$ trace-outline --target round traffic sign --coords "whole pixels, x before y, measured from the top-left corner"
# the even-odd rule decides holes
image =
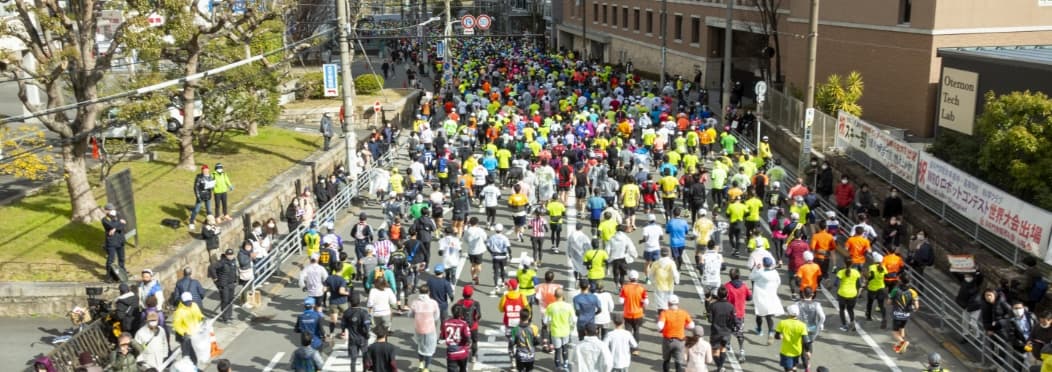
[[[760,81],[755,84],[754,90],[757,95],[765,95],[765,94],[767,90],[767,83],[763,81]]]
[[[475,23],[476,19],[471,15],[469,14],[465,14],[461,19],[461,23],[462,27],[469,29],[475,27]]]
[[[477,25],[480,30],[486,30],[490,28],[492,20],[489,16],[485,14],[482,14],[477,17]]]
[[[374,112],[378,113],[381,111],[382,107],[380,101],[376,101],[373,106]]]

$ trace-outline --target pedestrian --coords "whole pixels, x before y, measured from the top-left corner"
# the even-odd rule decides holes
[[[298,315],[294,328],[294,332],[301,334],[301,337],[311,339],[309,346],[320,351],[323,346],[326,336],[322,325],[323,319],[323,315],[316,310],[322,305],[317,304],[314,297],[307,297],[304,301],[304,311]]]
[[[301,342],[301,346],[294,351],[290,363],[293,371],[298,372],[308,372],[321,371],[324,366],[324,361],[320,354],[312,345],[313,340],[310,335],[305,333],[300,336]]]
[[[512,339],[513,347],[512,358],[517,372],[532,372],[534,363],[536,359],[536,346],[539,335],[537,326],[531,323],[531,313],[528,309],[521,312],[520,323],[510,331]]]
[[[503,234],[503,224],[497,224],[493,226],[494,234],[490,235],[486,242],[487,248],[491,255],[491,260],[493,272],[494,288],[490,295],[495,295],[504,288],[504,279],[507,275],[505,269],[510,253],[510,242],[507,237]]]
[[[361,299],[357,291],[350,292],[350,308],[342,314],[341,324],[343,329],[347,331],[348,339],[348,354],[350,361],[350,372],[356,372],[356,368],[358,358],[366,348],[369,338],[369,334],[372,323],[371,318],[367,309],[361,306]]]
[[[323,151],[328,151],[329,149],[331,140],[334,134],[334,130],[332,120],[329,113],[322,113],[322,117],[320,121],[320,132],[324,139]]]
[[[680,301],[679,297],[673,294],[668,297],[668,309],[660,313],[657,323],[657,326],[661,331],[663,339],[662,348],[662,370],[666,372],[674,365],[674,370],[678,372],[682,372],[686,364],[684,360],[685,350],[685,331],[693,329],[695,325],[689,313],[679,307]]]
[[[462,290],[462,294],[463,298],[456,302],[453,307],[460,307],[465,315],[464,319],[468,324],[472,332],[471,337],[472,347],[471,354],[473,362],[477,362],[478,340],[478,327],[482,317],[481,312],[481,307],[480,303],[472,298],[475,289],[470,285],[466,285]]]
[[[216,183],[207,165],[201,165],[200,173],[195,176],[193,191],[194,189],[195,203],[188,221],[188,228],[191,232],[195,230],[196,217],[203,205],[207,215],[212,215],[211,204],[211,200]]]
[[[859,292],[863,285],[861,273],[853,265],[842,268],[836,272],[836,277],[833,285],[838,288],[837,293],[837,305],[839,309],[841,324],[840,330],[846,332],[855,328],[854,310]]]
[[[545,312],[545,322],[548,326],[551,337],[552,345],[555,351],[554,363],[556,368],[565,371],[569,371],[569,364],[570,334],[576,320],[576,314],[573,306],[565,301],[565,294],[563,289],[558,289],[555,293],[556,300],[547,306]]]
[[[803,343],[808,334],[807,325],[797,318],[800,314],[800,310],[798,306],[794,304],[789,306],[787,310],[788,318],[779,321],[776,327],[776,332],[781,335],[782,341],[780,349],[780,360],[779,365],[787,372],[796,371],[796,366],[800,364],[800,357],[804,351]]]
[[[598,337],[598,327],[593,323],[589,323],[583,330],[584,332],[581,341],[573,349],[570,364],[575,372],[610,372],[613,367],[613,357],[607,347]]]
[[[397,297],[388,285],[386,280],[376,281],[370,290],[368,296],[367,305],[373,318],[372,319],[374,325],[378,328],[391,329],[391,317],[398,305]]]
[[[892,310],[893,336],[897,342],[893,349],[897,353],[902,353],[906,351],[909,345],[906,335],[905,328],[914,311],[919,310],[919,296],[915,290],[911,287],[909,277],[904,275],[900,280],[899,285],[893,290],[888,299],[891,303]]]
[[[126,280],[125,257],[125,252],[124,247],[126,240],[125,235],[127,221],[123,218],[119,217],[118,212],[113,204],[106,204],[104,209],[106,213],[102,220],[103,229],[106,235],[104,239],[104,248],[107,254],[106,265],[105,269],[108,274],[110,279],[116,282]]]
[[[454,299],[454,294],[452,286],[448,280],[444,279],[444,275],[446,271],[442,264],[437,264],[434,268],[432,277],[427,280],[426,284],[429,289],[430,296],[438,303],[440,311],[440,315],[443,322],[449,318],[449,302]]]
[[[319,264],[319,255],[315,254],[310,256],[308,265],[301,270],[299,278],[299,286],[309,296],[314,298],[316,303],[324,304],[325,287],[324,283],[328,276],[328,270]]]
[[[111,354],[107,370],[115,372],[138,372],[139,368],[137,360],[143,350],[143,346],[134,341],[130,333],[124,333],[119,336],[117,346]]]
[[[191,267],[187,266],[182,271],[183,276],[176,283],[167,303],[174,308],[179,302],[179,295],[184,292],[188,292],[191,293],[193,301],[200,307],[204,307],[202,302],[206,295],[206,291],[199,281],[192,277],[192,271]]]
[[[366,371],[381,372],[397,372],[398,368],[395,353],[396,355],[397,348],[388,342],[388,336],[390,332],[386,329],[381,327],[377,327],[372,330],[376,337],[374,342],[368,346],[364,354],[363,361],[363,366]],[[352,362],[352,372],[354,367]]]
[[[464,320],[464,316],[462,308],[454,308],[452,316],[441,323],[441,337],[446,346],[447,370],[451,372],[466,372],[470,354],[471,334],[470,328]]]
[[[410,315],[414,320],[414,340],[417,346],[416,351],[420,367],[419,371],[427,371],[429,370],[438,340],[438,335],[437,328],[440,314],[437,302],[430,298],[427,286],[421,286],[418,294],[410,305]]]
[[[761,327],[764,320],[767,322],[768,335],[766,344],[771,345],[775,337],[774,316],[784,315],[784,311],[777,293],[781,283],[780,278],[775,268],[775,261],[768,257],[763,259],[762,266],[755,267],[750,275],[750,279],[753,283],[753,298],[756,321],[756,325],[755,332],[759,335],[763,335]]]
[[[232,220],[228,210],[228,193],[234,190],[234,186],[230,180],[229,175],[224,172],[224,168],[222,163],[217,163],[215,166],[215,173],[213,177],[215,184],[213,188],[213,192],[215,200],[215,215],[224,222]]]
[[[165,298],[163,292],[163,288],[159,280],[154,277],[154,272],[150,269],[144,269],[141,273],[141,281],[136,288],[136,295],[139,301],[138,306],[140,309],[146,307],[145,302],[147,298],[154,297],[159,305],[165,303]]]
[[[738,355],[739,362],[744,362],[745,358],[744,341],[744,334],[743,336],[746,302],[752,300],[752,292],[740,278],[740,272],[738,268],[731,268],[728,273],[730,280],[720,288],[726,289],[726,298],[729,303],[733,305],[734,311],[735,322],[731,330],[737,339],[739,348]]]

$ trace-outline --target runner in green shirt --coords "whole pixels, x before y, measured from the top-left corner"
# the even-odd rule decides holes
[[[808,336],[807,325],[796,318],[799,316],[800,311],[799,307],[794,304],[787,307],[786,311],[788,318],[778,322],[774,331],[782,336],[782,343],[780,349],[780,365],[786,372],[795,371],[800,361],[800,357],[803,353],[803,343],[804,337]]]
[[[565,301],[565,294],[563,289],[559,289],[555,291],[555,302],[547,305],[545,309],[545,322],[549,328],[549,332],[552,345],[555,349],[555,362],[556,366],[565,366],[567,362],[568,358],[571,331],[576,323],[576,316],[575,311],[572,305]]]

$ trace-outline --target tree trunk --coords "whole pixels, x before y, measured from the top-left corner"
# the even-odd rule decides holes
[[[194,155],[195,109],[195,101],[196,87],[194,82],[185,82],[180,96],[183,104],[183,123],[179,130],[179,140],[180,154],[178,168],[189,170],[194,170],[197,166]],[[186,67],[185,76],[189,76],[197,73],[197,68],[200,51],[200,48],[191,51],[187,60]]]
[[[71,204],[71,218],[72,222],[90,223],[103,218],[103,213],[99,208],[91,189],[87,172],[85,154],[87,149],[86,140],[71,144],[67,143],[62,144],[61,153],[63,164],[63,170]]]
[[[779,87],[782,83],[782,56],[780,46],[780,38],[777,32],[777,23],[772,23],[774,47],[775,69],[775,75],[773,78],[774,86]]]

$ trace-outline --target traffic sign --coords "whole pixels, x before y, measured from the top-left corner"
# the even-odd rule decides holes
[[[474,28],[464,28],[463,30],[463,34],[466,35],[474,35]]]
[[[492,24],[492,20],[489,16],[485,14],[482,14],[477,17],[476,22],[477,20],[477,27],[481,30],[488,30]]]
[[[324,95],[326,97],[333,97],[339,95],[338,84],[338,64],[323,64],[323,71]]]
[[[810,127],[813,125],[815,116],[815,109],[813,108],[808,108],[805,112],[805,118],[804,123],[805,127]]]
[[[465,14],[461,19],[461,24],[464,29],[470,29],[474,28],[476,24],[475,25],[476,19],[470,14]]]
[[[437,43],[436,50],[436,55],[440,58],[444,57],[445,55],[445,47],[444,42],[440,41]]]
[[[381,102],[376,100],[373,106],[373,109],[375,113],[380,113],[380,112],[382,109]]]

